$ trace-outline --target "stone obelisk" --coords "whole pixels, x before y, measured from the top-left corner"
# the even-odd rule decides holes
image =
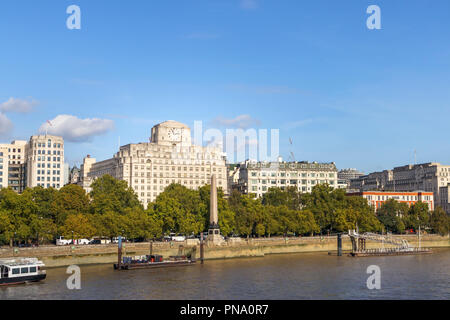
[[[210,225],[208,233],[208,237],[207,239],[209,243],[219,244],[224,240],[220,234],[220,228],[218,222],[218,214],[217,191],[217,182],[216,175],[212,175],[211,180],[210,203]]]

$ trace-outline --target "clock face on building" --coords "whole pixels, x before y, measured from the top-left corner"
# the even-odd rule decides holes
[[[173,142],[177,141],[181,141],[182,137],[182,130],[178,128],[172,128],[168,130],[168,137],[169,141],[173,141]]]

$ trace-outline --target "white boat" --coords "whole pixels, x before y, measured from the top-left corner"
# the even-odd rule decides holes
[[[0,286],[22,284],[32,282],[36,282],[44,280],[46,277],[46,271],[42,269],[45,267],[44,263],[36,258],[12,258],[10,259],[0,259]]]

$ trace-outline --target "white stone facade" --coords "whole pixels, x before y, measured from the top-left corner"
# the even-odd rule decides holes
[[[37,136],[32,136],[26,146],[25,157],[26,155],[26,187],[32,187],[41,186],[45,188],[51,187],[57,189],[64,187],[64,141],[62,137],[50,135],[39,135]]]
[[[3,188],[7,188],[8,186],[8,149],[7,145],[0,145],[0,189]]]
[[[24,188],[23,173],[23,166],[25,162],[25,150],[27,142],[25,141],[17,140],[7,144],[0,144],[0,188],[5,188],[10,187],[17,192],[22,192]]]
[[[222,149],[196,146],[191,143],[191,132],[189,127],[181,123],[173,121],[167,121],[153,127],[150,142],[146,143],[129,144],[121,147],[119,151],[113,158],[97,163],[94,158],[85,158],[82,168],[80,185],[89,192],[92,181],[101,176],[108,174],[118,179],[126,181],[135,191],[144,207],[155,200],[158,195],[164,191],[166,187],[173,183],[181,184],[193,190],[210,183],[211,175],[216,174],[218,187],[227,192],[227,178],[226,159]]]
[[[234,187],[244,194],[254,194],[258,197],[262,197],[270,188],[275,187],[283,189],[290,187],[294,187],[300,192],[305,193],[309,193],[315,185],[322,184],[328,184],[334,188],[338,188],[337,168],[334,163],[284,162],[259,162],[247,161],[240,165],[240,174],[239,183]]]

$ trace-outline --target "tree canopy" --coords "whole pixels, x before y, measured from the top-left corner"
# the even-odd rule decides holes
[[[131,239],[145,239],[158,238],[165,234],[173,233],[189,235],[196,234],[207,230],[209,226],[210,185],[193,190],[178,184],[168,186],[145,211],[133,189],[129,187],[125,181],[119,181],[106,174],[92,183],[92,191],[88,194],[78,185],[68,185],[58,190],[40,187],[28,188],[20,196],[10,189],[0,189],[0,244],[7,244],[13,241],[52,241],[58,236],[72,237],[72,231],[75,238],[105,237],[112,238],[121,235]],[[334,189],[327,185],[316,185],[310,193],[300,193],[294,188],[279,189],[272,188],[260,199],[234,191],[226,198],[222,189],[218,188],[218,202],[219,224],[223,235],[237,234],[248,237],[266,237],[291,234],[308,235],[338,232],[359,228],[360,232],[378,232],[383,230],[401,234],[407,229],[417,230],[419,226],[424,230],[441,234],[448,234],[450,218],[439,206],[434,212],[430,212],[427,204],[419,202],[412,206],[391,199],[385,202],[376,212],[363,197],[347,196],[344,190]]]

